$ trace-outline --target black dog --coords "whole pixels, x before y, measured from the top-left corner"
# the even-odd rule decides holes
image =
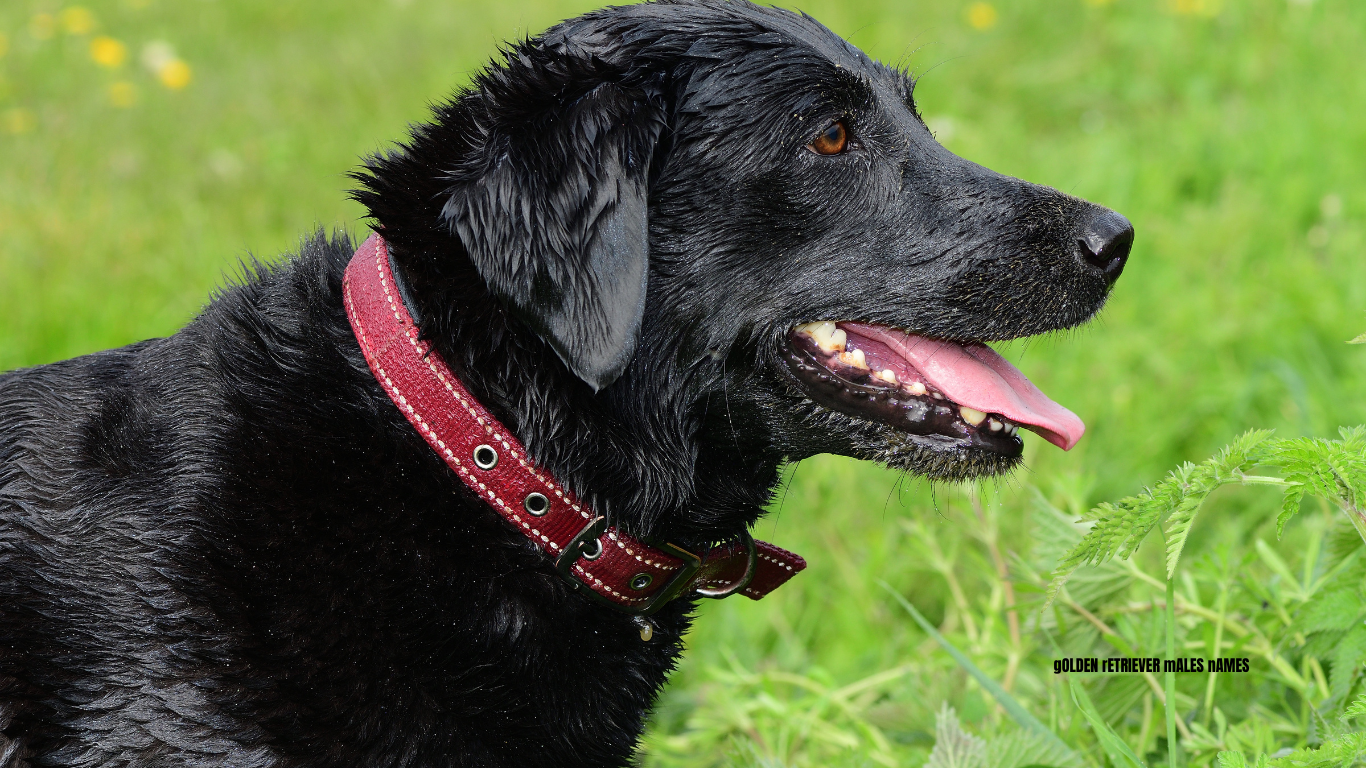
[[[610,9],[570,21],[513,48],[393,153],[368,161],[358,194],[387,242],[409,308],[436,352],[545,470],[625,534],[694,550],[739,539],[761,514],[783,461],[831,451],[946,480],[1005,471],[1019,462],[1021,424],[1067,448],[1082,427],[979,343],[1076,326],[1100,309],[1128,254],[1133,229],[1117,213],[964,162],[937,145],[915,111],[910,76],[876,63],[807,17],[737,1],[689,0]],[[546,553],[467,487],[389,398],[363,356],[345,310],[343,276],[355,248],[346,239],[315,237],[296,256],[229,289],[177,335],[1,376],[0,393],[0,765],[393,766],[598,766],[627,764],[652,701],[674,664],[696,595],[684,594],[642,621],[579,590]]]

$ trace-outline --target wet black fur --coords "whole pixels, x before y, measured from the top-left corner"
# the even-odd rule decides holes
[[[368,161],[358,194],[391,244],[425,331],[472,389],[553,473],[631,532],[697,546],[731,537],[758,519],[784,461],[830,450],[942,479],[1008,470],[1015,460],[903,434],[813,405],[783,370],[777,352],[790,325],[817,319],[860,319],[961,340],[1003,339],[1081,324],[1102,306],[1111,281],[1076,255],[1077,235],[1102,208],[965,163],[937,145],[914,111],[911,77],[876,63],[808,18],[743,3],[705,0],[610,9],[567,22],[514,47],[393,152]],[[655,641],[644,644],[628,616],[580,599],[552,573],[548,559],[467,491],[399,414],[368,371],[343,312],[339,286],[354,243],[314,236],[296,256],[250,274],[174,336],[0,376],[0,765],[389,766],[607,766],[627,763],[651,703],[675,661],[692,604],[681,599],[658,614]],[[833,119],[846,119],[855,142],[845,154],[819,157],[805,147]]]

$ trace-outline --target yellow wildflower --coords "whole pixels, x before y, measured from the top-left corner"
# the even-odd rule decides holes
[[[33,130],[36,122],[33,114],[30,110],[22,108],[13,108],[4,113],[3,126],[9,134],[22,134]]]
[[[83,35],[91,33],[95,26],[95,16],[87,9],[80,6],[73,6],[62,11],[59,16],[61,24],[66,33],[72,35]]]
[[[164,86],[173,90],[178,90],[187,86],[192,78],[192,73],[188,64],[179,58],[174,58],[164,64],[156,74]]]
[[[29,33],[32,38],[39,40],[46,40],[51,38],[55,32],[56,24],[56,20],[51,14],[45,13],[40,13],[33,16],[30,21],[29,28]]]
[[[984,2],[974,2],[967,8],[966,17],[970,26],[978,30],[985,30],[995,25],[998,19],[998,12],[991,4]]]
[[[144,48],[141,55],[142,64],[150,71],[168,88],[178,90],[187,86],[192,78],[192,72],[188,64],[177,56],[172,46],[166,41],[150,41]]]
[[[137,94],[135,86],[130,82],[122,80],[112,83],[109,87],[108,92],[109,100],[113,106],[121,108],[127,108],[132,106],[136,101]]]
[[[105,36],[100,36],[93,39],[90,44],[90,55],[95,62],[103,67],[114,68],[120,67],[125,61],[127,57],[127,48],[123,43],[111,37]]]

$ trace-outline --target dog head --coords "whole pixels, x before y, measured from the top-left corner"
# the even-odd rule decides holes
[[[1121,215],[1054,190],[1003,176],[953,155],[937,143],[916,111],[913,77],[873,60],[808,17],[739,1],[685,0],[608,9],[569,21],[510,49],[396,154],[373,160],[361,194],[420,285],[457,279],[454,264],[467,264],[522,331],[551,348],[587,404],[631,425],[656,424],[686,435],[694,464],[704,452],[777,460],[833,451],[948,480],[1004,471],[1020,460],[1019,426],[1067,448],[1081,435],[1081,421],[1046,397],[983,343],[1076,326],[1099,311],[1127,258],[1134,231]]]

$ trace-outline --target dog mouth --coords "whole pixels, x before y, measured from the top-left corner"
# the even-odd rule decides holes
[[[992,349],[980,343],[960,343],[930,338],[891,327],[863,323],[822,321],[803,324],[789,330],[783,356],[805,393],[822,407],[956,447],[978,448],[1009,457],[1019,456],[1024,445],[1017,432],[1022,426],[1066,451],[1073,447],[1084,433],[1084,425],[1077,416],[1042,393],[1027,377]]]

